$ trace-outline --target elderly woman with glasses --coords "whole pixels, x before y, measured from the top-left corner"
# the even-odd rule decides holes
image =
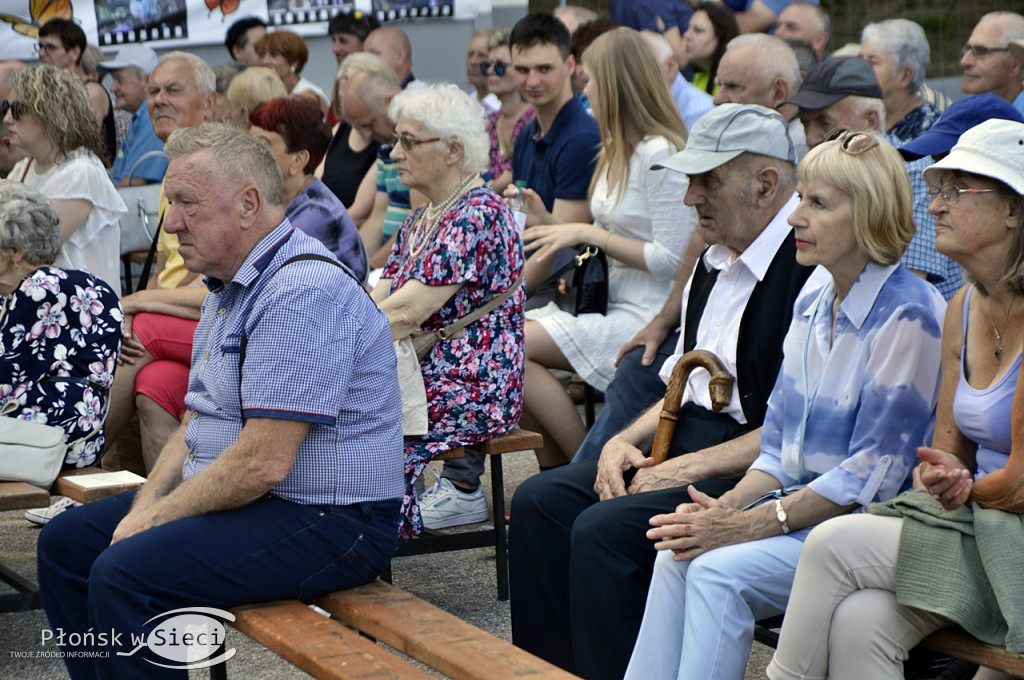
[[[903,663],[910,649],[935,629],[959,625],[984,641],[1024,652],[1020,633],[1024,612],[1019,589],[1024,499],[1024,416],[1020,377],[1024,334],[1024,304],[1014,305],[1024,294],[1024,159],[1024,123],[992,119],[965,132],[948,156],[923,172],[933,197],[928,211],[936,218],[936,249],[962,265],[971,283],[950,299],[942,337],[942,380],[932,447],[917,449],[921,462],[914,475],[914,489],[887,504],[872,507],[872,514],[829,521],[811,533],[801,560],[777,652],[767,674],[775,680],[794,678],[903,678]]]
[[[524,359],[523,320],[524,289],[518,286],[524,263],[523,249],[516,223],[505,201],[484,184],[480,176],[486,167],[488,146],[482,106],[453,84],[438,84],[400,93],[390,102],[389,115],[396,127],[396,142],[391,152],[403,184],[426,195],[429,201],[411,214],[398,231],[396,241],[372,297],[387,314],[396,341],[418,330],[437,331],[482,307],[498,295],[512,291],[502,304],[463,329],[464,337],[438,341],[420,363],[426,391],[428,434],[405,439],[407,489],[403,506],[402,539],[410,538],[421,531],[422,520],[413,485],[435,455],[460,446],[468,447],[512,430],[519,419],[522,403]],[[457,482],[471,492],[469,501],[480,514],[472,521],[485,521],[488,512],[479,483],[482,461],[479,469],[467,470]],[[447,477],[434,486],[433,502],[440,502],[458,492]]]
[[[50,65],[20,71],[12,77],[10,100],[4,102],[4,119],[12,147],[23,151],[27,157],[15,165],[7,177],[36,189],[50,198],[59,217],[61,247],[55,263],[57,267],[85,270],[107,283],[116,293],[120,294],[120,242],[119,219],[127,213],[127,207],[111,182],[107,171],[110,161],[85,88],[71,72],[59,70]]]
[[[863,30],[859,56],[872,66],[882,91],[886,117],[885,128],[892,137],[905,143],[923,134],[938,119],[940,112],[936,106],[923,98],[920,93],[930,61],[930,47],[922,27],[914,22],[906,19],[894,19],[866,25]]]
[[[489,168],[492,188],[500,195],[512,180],[512,152],[516,139],[523,127],[535,117],[534,108],[522,97],[512,67],[508,30],[500,29],[493,32],[488,39],[488,59],[480,63],[480,71],[487,76],[488,90],[501,101],[500,109],[487,115],[486,127],[490,140],[490,161]]]
[[[65,467],[83,467],[95,463],[104,445],[103,433],[86,438],[103,425],[108,395],[121,344],[123,315],[116,294],[101,280],[89,272],[53,266],[62,246],[58,214],[43,194],[17,182],[0,182],[0,381],[0,409],[14,408],[7,416],[62,427],[70,444],[64,461]]]
[[[834,516],[860,510],[875,500],[887,500],[901,492],[913,466],[915,446],[924,442],[936,401],[939,381],[941,319],[946,303],[934,288],[902,267],[898,260],[914,232],[909,181],[898,153],[875,133],[844,133],[812,149],[797,169],[800,203],[789,218],[795,234],[798,263],[821,267],[831,276],[819,290],[805,290],[798,299],[784,346],[784,358],[763,425],[760,455],[736,486],[717,501],[691,488],[692,503],[679,505],[673,513],[653,517],[647,535],[659,550],[642,625],[626,676],[630,679],[703,678],[743,680],[756,620],[784,612],[807,529]]]

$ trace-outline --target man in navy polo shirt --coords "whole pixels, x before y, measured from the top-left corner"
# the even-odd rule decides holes
[[[575,68],[575,59],[570,53],[570,36],[566,26],[549,13],[531,13],[515,24],[510,36],[513,66],[520,92],[534,108],[537,117],[524,128],[516,139],[512,162],[514,180],[525,181],[529,190],[522,193],[528,207],[527,226],[591,221],[588,193],[600,140],[597,124],[585,111],[571,89],[571,76]],[[550,275],[552,257],[539,264],[532,256],[526,264],[526,284],[529,291]]]

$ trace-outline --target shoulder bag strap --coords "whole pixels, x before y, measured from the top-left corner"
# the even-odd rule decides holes
[[[435,332],[435,336],[440,340],[445,340],[455,335],[467,326],[489,313],[504,303],[518,288],[524,279],[525,270],[508,289],[494,297],[485,304],[473,312],[462,317],[453,323]]]

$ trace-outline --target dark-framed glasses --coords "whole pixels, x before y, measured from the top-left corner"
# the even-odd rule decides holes
[[[480,69],[482,74],[487,75],[491,72],[493,66],[493,73],[499,77],[504,76],[508,68],[512,64],[499,60],[492,61],[487,60],[480,62]]]
[[[846,128],[841,127],[834,130],[827,135],[824,141],[840,141],[842,150],[847,153],[854,156],[862,154],[880,145],[878,137],[866,132],[854,132]]]
[[[0,120],[2,120],[7,114],[9,110],[14,121],[19,121],[28,111],[28,107],[19,101],[13,100],[3,100],[0,104]]]
[[[941,196],[942,200],[948,205],[952,206],[957,204],[962,194],[977,194],[995,192],[996,189],[961,188],[953,184],[948,184],[940,187],[928,186],[928,192],[929,202],[933,201],[936,196]]]
[[[440,141],[439,137],[428,138],[424,139],[419,139],[405,133],[396,133],[391,136],[391,146],[396,146],[400,144],[405,151],[412,151],[416,146],[427,143]]]
[[[976,59],[982,60],[991,54],[997,52],[1009,52],[1009,47],[991,47],[980,45],[972,45],[968,43],[962,47],[962,56],[966,55],[969,51]]]
[[[39,41],[33,47],[36,54],[45,52],[50,53],[54,52],[63,48],[62,43],[50,43]]]

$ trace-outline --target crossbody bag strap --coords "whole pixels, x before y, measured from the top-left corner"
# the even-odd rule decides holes
[[[337,261],[329,257],[313,253],[307,253],[294,256],[285,261],[274,273],[274,275],[286,266],[295,262],[312,260],[325,262],[333,265],[339,268],[356,281],[359,288],[365,290],[352,272],[346,267]],[[238,378],[238,393],[240,412],[240,416],[244,423],[242,395],[242,367],[245,359],[247,347],[248,337],[244,332],[244,323],[243,326],[243,332],[240,344]]]
[[[516,291],[524,279],[525,272],[521,272],[515,282],[507,289],[473,312],[462,317],[453,323],[436,331],[435,334],[439,340],[445,340],[454,336],[467,326],[499,307]]]

